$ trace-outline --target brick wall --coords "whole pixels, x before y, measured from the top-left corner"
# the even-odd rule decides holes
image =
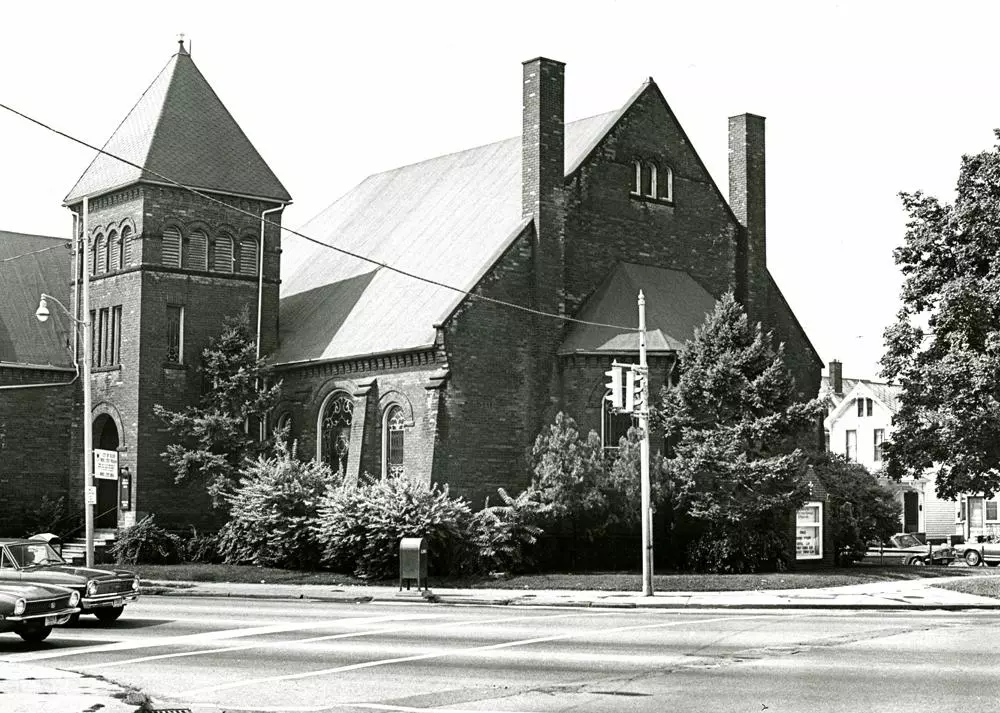
[[[36,509],[44,495],[52,499],[65,496],[69,507],[79,513],[83,479],[76,482],[70,477],[82,464],[82,452],[78,435],[81,431],[82,406],[76,399],[80,382],[68,383],[74,374],[60,370],[35,370],[0,367],[0,386],[38,384],[52,384],[30,388],[0,389],[0,534],[19,536],[25,534],[25,514]]]

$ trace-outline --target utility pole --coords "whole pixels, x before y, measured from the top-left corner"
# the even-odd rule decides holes
[[[84,502],[85,524],[85,563],[88,568],[94,565],[94,506],[96,499],[93,486],[93,439],[91,365],[92,349],[92,336],[89,300],[89,274],[87,268],[87,257],[90,253],[89,240],[89,198],[84,197],[82,207],[82,246],[84,251],[82,257],[82,276],[81,299],[83,342],[82,369],[84,405],[83,423],[84,435]]]
[[[642,376],[641,383],[641,404],[638,410],[638,423],[642,436],[640,444],[641,512],[643,596],[653,596],[653,556],[651,490],[650,476],[649,411],[649,387],[646,342],[645,297],[640,289],[638,297],[639,323],[639,370]]]

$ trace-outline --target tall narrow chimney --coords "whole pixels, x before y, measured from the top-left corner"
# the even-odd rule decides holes
[[[536,307],[547,312],[559,312],[562,308],[562,255],[564,224],[564,63],[539,57],[523,62],[522,188],[522,216],[533,218],[536,232],[535,255]]]
[[[738,292],[752,321],[761,321],[765,316],[768,287],[766,252],[765,148],[765,118],[750,113],[729,117],[729,198],[730,206],[743,227],[742,239],[738,249],[737,272]]]
[[[837,360],[832,360],[828,365],[829,383],[831,391],[837,395],[843,395],[842,367],[842,363]]]

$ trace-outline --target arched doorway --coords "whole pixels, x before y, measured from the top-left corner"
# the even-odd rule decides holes
[[[118,479],[95,478],[94,483],[97,489],[97,501],[95,509],[94,527],[101,529],[115,529],[118,525]],[[108,450],[118,450],[120,443],[118,430],[114,420],[107,414],[100,414],[93,422],[93,440],[94,448]]]

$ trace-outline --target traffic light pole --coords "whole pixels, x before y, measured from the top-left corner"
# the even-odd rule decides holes
[[[639,366],[643,375],[641,407],[638,412],[638,423],[642,436],[640,444],[641,515],[643,596],[653,596],[653,556],[650,466],[649,421],[649,386],[646,345],[645,299],[641,289],[638,296],[639,324]]]

